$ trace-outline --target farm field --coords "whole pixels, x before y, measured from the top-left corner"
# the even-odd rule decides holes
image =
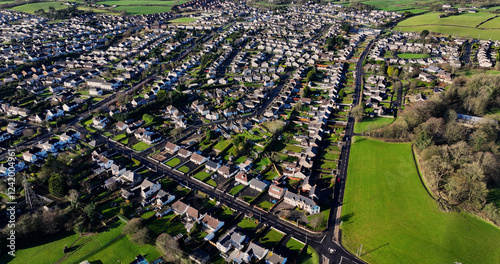
[[[62,4],[62,2],[42,2],[38,3],[33,3],[17,6],[9,9],[21,12],[29,13],[34,14],[36,10],[43,9],[47,12],[51,6],[55,8],[54,9],[58,10],[61,9],[65,9],[69,7],[67,6]]]
[[[446,213],[439,210],[436,204],[423,187],[416,170],[409,143],[386,143],[361,137],[355,137],[351,153],[345,197],[342,213],[342,244],[353,253],[363,243],[361,258],[369,263],[452,263],[456,261],[463,263],[496,263],[500,258],[500,252],[496,247],[500,242],[500,229],[469,214],[454,212]]]
[[[60,263],[79,263],[84,260],[99,263],[115,263],[118,259],[123,263],[128,263],[134,260],[137,255],[141,254],[151,261],[161,256],[153,245],[138,246],[134,244],[125,236],[121,236],[121,230],[124,225],[122,222],[112,224],[108,230],[94,235],[81,236],[77,234],[73,234],[68,236],[56,236],[55,240],[51,241],[41,241],[43,244],[24,249],[17,249],[15,259],[9,259],[6,255],[0,259],[0,263]],[[66,245],[75,249],[69,252],[65,259],[61,262],[57,262],[64,257],[61,249]]]
[[[397,30],[408,32],[408,31],[419,32],[426,29],[433,32],[458,36],[463,37],[469,37],[485,39],[500,40],[500,20],[494,19],[491,20],[482,25],[478,29],[476,26],[490,18],[494,17],[496,15],[487,12],[469,13],[442,18],[438,18],[442,13],[433,12],[425,14],[411,17],[400,22],[395,28]],[[498,28],[496,29],[485,29],[487,28]]]

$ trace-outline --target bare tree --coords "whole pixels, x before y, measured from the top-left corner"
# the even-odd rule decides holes
[[[133,218],[123,227],[122,232],[124,234],[132,235],[133,234],[140,230],[143,226],[143,219],[141,218]]]
[[[29,138],[33,136],[35,133],[33,129],[25,129],[22,133],[25,138]]]
[[[318,214],[311,217],[310,216],[309,224],[315,229],[319,228],[320,227],[325,223],[325,218],[324,220],[323,214]]]
[[[72,207],[74,208],[78,207],[78,203],[79,193],[77,190],[73,189],[71,189],[70,191],[69,189],[68,195],[66,197],[70,202]]]

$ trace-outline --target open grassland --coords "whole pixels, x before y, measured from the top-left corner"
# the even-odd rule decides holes
[[[35,264],[40,263],[59,263],[63,264],[68,263],[79,263],[85,260],[88,260],[93,263],[128,263],[134,260],[137,255],[141,254],[151,261],[157,259],[160,255],[154,246],[150,245],[140,246],[133,244],[126,236],[121,236],[121,230],[124,225],[123,223],[115,223],[110,226],[108,230],[95,234],[90,234],[82,236],[77,234],[72,234],[60,235],[43,240],[28,248],[24,248],[16,250],[16,257],[12,259],[5,254],[0,260],[0,263],[31,263]],[[71,249],[64,260],[60,260],[64,257],[63,251],[64,245]]]
[[[500,40],[500,20],[495,18],[477,27],[476,26],[488,19],[492,18],[496,15],[488,12],[468,13],[441,18],[438,16],[444,13],[434,12],[411,17],[400,22],[395,28],[396,30],[407,31],[420,32],[423,30],[427,30],[438,33],[463,37],[469,37],[485,39]]]
[[[410,144],[385,143],[361,137],[355,137],[351,153],[344,204],[342,212],[342,240],[345,247],[353,253],[363,243],[361,258],[370,263],[478,263],[498,263],[500,252],[497,246],[500,242],[500,229],[469,214],[456,212],[446,213],[439,210],[435,202],[426,191],[419,178],[412,156]]]
[[[189,23],[193,22],[197,20],[197,18],[183,17],[182,18],[178,18],[173,20],[171,20],[168,22],[175,23]]]
[[[69,7],[65,5],[64,5],[60,2],[42,2],[38,3],[33,3],[16,6],[10,9],[16,11],[34,14],[34,12],[40,10],[38,9],[42,9],[48,12],[49,8],[52,7],[57,10],[62,9],[66,9]]]

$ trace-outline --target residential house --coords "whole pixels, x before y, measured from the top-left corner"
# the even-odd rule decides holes
[[[224,222],[217,219],[208,214],[206,214],[201,221],[201,224],[205,227],[205,231],[208,233],[212,233],[218,231],[224,224]]]
[[[218,173],[226,178],[229,178],[235,175],[238,171],[237,169],[226,165],[222,166],[217,170]]]
[[[192,152],[185,149],[180,149],[178,152],[178,156],[186,159],[190,157],[192,154]]]
[[[167,142],[165,146],[165,149],[168,153],[173,154],[180,150],[180,146],[177,145],[170,142]]]
[[[20,123],[10,122],[7,127],[7,131],[9,134],[18,136],[21,135],[25,128],[25,127],[19,124]]]
[[[198,222],[205,216],[205,214],[201,214],[199,210],[191,206],[190,205],[186,211],[186,216],[189,221],[193,221]]]
[[[287,260],[287,257],[285,257],[275,252],[269,252],[265,260],[265,263],[268,264],[285,264]]]
[[[108,122],[108,121],[107,117],[99,115],[93,117],[92,120],[93,127],[97,129],[101,129],[105,128]]]
[[[175,195],[165,191],[161,189],[157,194],[156,197],[156,203],[158,206],[162,206],[171,202],[174,200],[175,200],[176,196]]]
[[[236,227],[234,227],[226,233],[216,244],[217,249],[223,253],[226,253],[233,248],[240,250],[244,247],[243,243],[245,240],[246,236],[243,234],[236,231]]]
[[[205,166],[206,170],[211,171],[216,171],[221,165],[211,160],[208,160],[205,164]]]
[[[248,255],[249,259],[245,262],[249,263],[253,260],[255,259],[259,261],[263,259],[267,254],[269,250],[256,243],[252,242],[251,242],[245,252]]]
[[[188,205],[183,202],[179,200],[174,203],[173,202],[172,206],[171,206],[175,214],[180,215],[182,215],[181,216],[185,214],[189,207],[189,205]]]
[[[257,180],[259,179],[253,178],[249,183],[250,188],[254,189],[261,192],[268,186],[268,184],[264,182]]]
[[[298,194],[296,194],[287,190],[284,197],[284,202],[293,206],[296,206],[310,214],[315,214],[320,212],[320,207],[311,199]]]
[[[274,185],[271,185],[268,191],[268,194],[272,197],[277,199],[281,199],[283,197],[287,190],[285,188],[279,187],[278,186],[273,184]]]
[[[140,187],[141,191],[141,196],[146,199],[147,198],[148,198],[152,195],[160,190],[161,186],[161,184],[157,182],[158,183],[154,183],[150,181],[147,179],[145,179],[141,184],[139,187]]]
[[[191,161],[196,164],[199,165],[200,165],[208,161],[208,158],[201,155],[197,153],[193,153],[190,158],[190,162]]]
[[[250,176],[244,172],[242,172],[238,173],[235,177],[235,181],[241,183],[239,184],[248,185],[250,180]]]

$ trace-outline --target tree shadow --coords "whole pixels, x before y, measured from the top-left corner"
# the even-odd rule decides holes
[[[102,264],[104,263],[100,260],[96,260],[96,261],[89,262],[92,264]]]
[[[345,215],[344,215],[340,217],[340,221],[345,222],[349,222],[347,221],[351,220],[352,217],[354,217],[355,213],[350,213]]]

